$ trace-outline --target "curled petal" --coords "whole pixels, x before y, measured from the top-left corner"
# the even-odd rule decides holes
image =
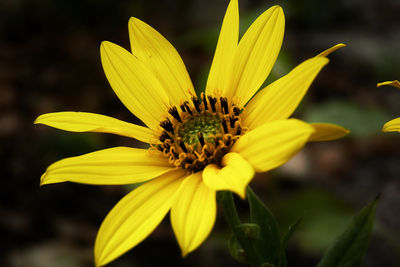
[[[382,87],[380,86],[388,85],[398,88],[400,88],[400,82],[398,80],[394,80],[392,81],[388,81],[382,82],[377,84],[377,87]]]
[[[317,57],[325,57],[332,53],[333,52],[337,50],[346,46],[346,44],[340,43],[338,44],[337,44],[332,47],[325,50],[316,56]]]
[[[216,190],[228,190],[237,193],[243,200],[246,196],[246,188],[249,183],[253,177],[255,173],[253,168],[240,154],[236,153],[227,153],[222,160],[223,167],[221,168],[214,164],[211,164],[206,167],[203,172],[203,178],[204,182],[207,186]]]

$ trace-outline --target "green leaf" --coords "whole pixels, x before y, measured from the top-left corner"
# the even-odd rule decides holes
[[[300,249],[302,253],[313,255],[319,255],[325,252],[330,246],[335,238],[344,230],[354,214],[354,210],[351,210],[346,203],[339,199],[333,194],[325,189],[312,187],[309,186],[305,188],[297,190],[286,197],[284,201],[281,200],[275,204],[271,201],[271,205],[277,212],[276,216],[280,218],[280,224],[287,225],[285,228],[280,228],[281,233],[287,232],[287,226],[291,224],[303,213],[303,219],[297,228],[292,237],[296,242],[296,246]]]
[[[229,252],[233,259],[234,259],[239,262],[244,263],[249,263],[244,250],[242,249],[235,236],[234,237],[233,233],[228,241],[228,246]]]
[[[350,130],[352,135],[359,137],[375,135],[381,132],[382,125],[392,117],[382,108],[371,106],[364,106],[347,101],[338,99],[339,100],[332,100],[316,105],[309,105],[304,114],[303,119],[308,122],[326,122],[338,124]]]
[[[293,224],[289,226],[288,230],[284,236],[283,236],[281,244],[283,250],[284,249],[287,247],[288,242],[292,236],[294,232],[297,228],[298,224],[299,225],[303,218],[301,217],[299,217]]]
[[[260,237],[260,228],[258,224],[252,223],[241,223],[241,224],[236,227],[238,227],[242,229],[245,234],[247,238],[254,239],[259,239]]]
[[[373,224],[376,207],[379,197],[378,196],[368,205],[364,208],[355,216],[342,234],[341,234],[327,251],[317,266],[318,267],[357,267],[361,265],[363,256],[368,246]]]
[[[250,208],[250,216],[251,222],[257,224],[260,228],[259,239],[252,240],[253,244],[266,263],[275,264],[278,260],[280,253],[281,246],[280,235],[278,225],[273,214],[255,194],[248,186],[247,191],[248,200]]]
[[[283,237],[281,243],[281,247],[279,259],[278,264],[277,262],[277,267],[285,267],[287,266],[286,255],[285,249],[286,249],[288,242],[292,236],[297,227],[300,223],[302,221],[302,217],[299,217],[293,224],[289,226],[288,230],[284,236]]]

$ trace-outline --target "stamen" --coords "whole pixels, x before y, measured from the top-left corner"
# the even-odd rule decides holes
[[[228,133],[228,128],[225,120],[223,117],[222,122],[223,128],[225,133]]]
[[[217,101],[217,100],[216,98],[211,96],[207,96],[210,103],[210,105],[212,109],[213,112],[216,112],[216,108],[215,105]]]
[[[216,149],[214,152],[213,156],[217,162],[220,162],[222,160],[223,154],[221,149]]]
[[[235,106],[233,108],[233,112],[235,116],[239,116],[241,110],[239,110],[241,109]]]
[[[228,114],[229,113],[228,106],[228,102],[226,97],[220,97],[221,108],[221,112],[225,114]]]
[[[239,119],[236,117],[231,117],[229,118],[230,122],[230,127],[233,128],[234,128],[235,122]]]
[[[190,164],[193,163],[193,159],[192,159],[188,157],[187,156],[184,160],[185,162]]]
[[[178,111],[176,107],[175,106],[171,108],[170,108],[168,112],[179,122],[182,123],[182,121]]]
[[[171,147],[170,143],[168,142],[164,142],[164,151],[165,151],[169,152]]]
[[[171,147],[169,143],[166,142],[162,145],[163,149],[162,151],[164,156],[168,156],[170,153],[170,149]]]
[[[181,110],[183,111],[181,112],[186,112],[186,108],[184,104],[180,105]]]
[[[185,101],[183,105],[184,105],[187,112],[191,115],[193,115],[193,114],[190,108],[188,101]]]
[[[215,137],[213,142],[215,146],[216,149],[219,145],[219,139]]]
[[[200,105],[200,100],[196,97],[193,96],[192,99],[192,101],[194,105],[197,112],[199,113],[201,112]]]
[[[177,142],[181,148],[186,154],[188,151],[186,147],[184,142],[183,142],[181,138],[179,138],[178,137]]]
[[[168,139],[172,140],[171,139],[171,138],[166,131],[163,131],[159,138],[160,141],[163,142]]]
[[[167,118],[167,119],[161,122],[160,125],[161,127],[165,129],[165,131],[169,132],[173,134],[174,134],[174,129],[172,124],[169,118]]]
[[[206,153],[207,158],[208,157],[212,156],[211,152],[209,150],[208,145],[204,145],[206,146],[203,146],[202,151],[205,155]]]
[[[187,168],[193,163],[193,160],[187,157],[185,158],[181,161],[180,166],[186,169]]]
[[[226,134],[224,137],[224,139],[225,145],[229,147],[229,146],[231,143],[232,139],[232,135],[230,134]]]
[[[197,136],[198,136],[199,141],[202,147],[205,145],[204,136],[203,138],[203,133],[202,132],[198,132]]]
[[[207,110],[208,110],[207,100],[206,96],[202,91],[201,96],[201,97],[203,101],[204,109]]]
[[[237,125],[237,129],[235,134],[238,135],[240,135],[242,132],[242,127],[239,125]]]

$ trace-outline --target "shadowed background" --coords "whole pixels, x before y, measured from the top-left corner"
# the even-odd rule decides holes
[[[153,26],[175,46],[183,58],[197,91],[203,90],[223,17],[228,0],[163,1],[147,0],[116,1],[96,0],[69,1],[31,0],[6,0],[0,2],[0,148],[1,165],[0,206],[0,266],[11,267],[93,266],[94,238],[102,220],[117,201],[133,187],[123,186],[95,186],[67,183],[39,187],[40,176],[49,164],[62,158],[120,145],[142,147],[142,143],[126,138],[104,134],[70,133],[32,123],[39,114],[60,111],[85,111],[107,115],[130,122],[138,122],[115,96],[106,79],[101,66],[99,48],[101,41],[108,40],[129,49],[127,23],[131,16],[138,17]],[[381,192],[382,197],[378,207],[374,232],[363,266],[400,266],[400,135],[379,132],[385,122],[400,115],[400,91],[390,87],[375,88],[377,82],[400,78],[400,2],[395,0],[319,1],[315,0],[279,1],[239,0],[242,33],[258,15],[274,4],[282,5],[286,18],[286,30],[280,56],[267,82],[281,77],[302,61],[337,43],[344,42],[349,46],[328,56],[331,60],[314,82],[295,115],[309,122],[329,122],[341,124],[353,132],[347,137],[338,141],[309,144],[287,164],[277,170],[257,176],[250,185],[275,213],[283,231],[300,216],[304,218],[288,247],[288,266],[315,266],[324,251],[346,224],[354,213]],[[115,267],[134,266],[243,266],[230,260],[226,246],[229,234],[221,212],[213,231],[205,243],[183,260],[167,218],[145,241],[110,265]],[[248,217],[246,203],[237,200],[243,218]]]

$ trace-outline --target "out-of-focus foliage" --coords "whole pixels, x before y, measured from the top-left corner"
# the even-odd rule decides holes
[[[334,242],[326,252],[317,267],[335,267],[340,266],[353,267],[357,267],[361,265],[365,252],[369,244],[370,237],[372,230],[375,217],[375,212],[378,201],[378,198],[376,198],[355,216],[342,234],[338,236]]]
[[[383,107],[374,107],[362,106],[359,104],[341,100],[332,100],[330,101],[321,103],[317,105],[314,105],[307,109],[303,117],[307,122],[328,122],[338,124],[350,130],[352,136],[357,137],[376,135],[381,133],[382,123],[390,119],[390,115],[385,111]]]

